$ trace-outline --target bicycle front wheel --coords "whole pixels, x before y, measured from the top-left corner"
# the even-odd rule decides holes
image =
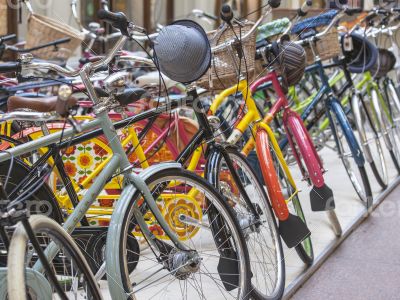
[[[388,181],[388,177],[386,163],[381,144],[380,138],[382,134],[383,125],[380,121],[380,114],[379,107],[376,107],[376,101],[367,101],[360,95],[355,94],[352,99],[352,108],[359,138],[363,151],[377,181],[383,189],[387,187]]]
[[[251,203],[246,202],[243,195],[238,187],[238,183],[233,180],[230,168],[225,158],[222,158],[219,163],[218,170],[211,170],[218,175],[218,188],[228,201],[231,201],[231,205],[234,209],[240,225],[245,235],[250,258],[252,278],[251,277],[252,289],[252,294],[255,299],[280,299],[283,293],[285,280],[284,257],[280,238],[275,218],[272,211],[269,200],[262,185],[244,156],[235,149],[227,146],[226,150],[235,172],[240,179],[240,183],[251,202]],[[253,213],[253,209],[257,212],[258,216]]]
[[[53,220],[41,215],[36,215],[29,218],[29,223],[40,245],[44,248],[53,241],[59,248],[58,253],[53,260],[49,261],[51,267],[65,296],[71,299],[102,299],[101,294],[93,275],[84,257],[71,236],[58,224]],[[26,233],[23,224],[19,223],[13,235],[10,245],[8,255],[8,267],[7,274],[9,299],[41,299],[37,296],[43,294],[43,289],[47,291],[45,299],[60,299],[55,290],[55,286],[48,284],[46,289],[40,285],[34,280],[29,280],[34,266],[38,259],[37,253],[29,241],[28,234]],[[44,278],[47,278],[49,274],[44,274]]]
[[[362,166],[357,165],[354,157],[352,149],[347,140],[344,131],[335,114],[329,109],[328,113],[330,124],[334,139],[335,147],[344,166],[350,180],[357,194],[367,208],[371,207],[373,199],[369,179],[364,165]],[[349,124],[347,128],[351,128]]]
[[[152,213],[142,204],[138,207],[147,220],[153,220],[145,224],[153,234],[150,238],[152,242],[148,242],[149,247],[141,252],[136,268],[129,272],[129,251],[127,238],[145,230],[137,225],[134,214],[139,212],[134,203],[143,203],[143,196],[138,191],[118,214],[113,214],[108,233],[106,253],[107,278],[111,278],[109,285],[112,298],[121,299],[247,299],[249,295],[249,256],[243,234],[231,209],[215,189],[204,180],[195,174],[182,169],[173,168],[162,170],[150,176],[146,182],[153,194],[157,193],[157,203],[172,231],[176,232],[182,244],[192,250],[186,251],[178,249],[166,235],[161,233],[162,229]],[[199,213],[196,208],[199,204],[202,209]]]

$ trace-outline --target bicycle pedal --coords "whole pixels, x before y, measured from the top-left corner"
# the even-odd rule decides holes
[[[313,186],[313,187],[310,192],[310,197],[311,207],[312,211],[326,211],[335,209],[335,204],[332,190],[325,184],[321,187],[319,187]]]
[[[289,213],[289,217],[285,220],[279,220],[279,232],[283,240],[288,248],[292,248],[296,246],[300,243],[311,234],[311,233],[307,226],[299,217]]]

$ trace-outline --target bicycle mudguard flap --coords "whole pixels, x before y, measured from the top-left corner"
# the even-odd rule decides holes
[[[227,253],[228,255],[221,254],[218,264],[217,269],[222,282],[225,289],[229,291],[236,289],[239,285],[239,270],[237,258],[237,254],[233,251],[228,251]]]
[[[311,233],[306,224],[299,217],[289,213],[289,217],[285,220],[279,220],[279,232],[281,236],[288,248],[292,248],[296,246],[300,243],[311,234]]]
[[[332,190],[325,184],[323,186],[319,187],[313,186],[313,187],[310,192],[310,197],[311,207],[312,211],[326,211],[335,209],[335,204]]]

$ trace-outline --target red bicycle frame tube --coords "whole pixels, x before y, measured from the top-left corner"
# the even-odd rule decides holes
[[[283,124],[288,137],[289,143],[293,151],[296,160],[304,177],[306,171],[302,166],[301,158],[302,156],[307,169],[309,178],[315,187],[322,187],[324,183],[322,162],[315,148],[311,138],[300,116],[289,107],[289,103],[284,92],[283,91],[277,76],[276,71],[271,71],[270,73],[254,82],[250,88],[251,92],[254,93],[260,85],[269,82],[271,82],[274,89],[278,96],[277,100],[271,108],[264,119],[265,123],[270,123],[273,117],[283,109]],[[298,146],[299,152],[295,149],[294,140]]]

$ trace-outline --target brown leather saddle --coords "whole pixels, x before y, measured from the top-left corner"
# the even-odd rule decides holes
[[[20,109],[27,109],[39,112],[49,112],[56,111],[57,97],[58,96],[48,97],[32,98],[16,96],[12,96],[8,98],[7,104],[8,106],[8,111],[12,111]],[[77,99],[71,97],[68,101],[68,107],[71,107],[77,104]]]

